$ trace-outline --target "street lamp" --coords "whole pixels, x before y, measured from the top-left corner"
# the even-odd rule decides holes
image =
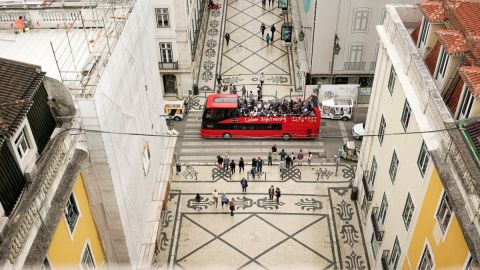
[[[334,42],[332,54],[332,57],[330,70],[332,78],[332,84],[334,84],[334,77],[333,72],[335,57],[335,55],[338,55],[341,49],[339,43],[338,44],[339,39],[336,33],[334,37]]]
[[[299,41],[303,41],[305,37],[305,32],[304,34],[303,29],[311,29],[313,28],[309,27],[300,26],[300,28],[301,28],[299,33],[298,36]]]

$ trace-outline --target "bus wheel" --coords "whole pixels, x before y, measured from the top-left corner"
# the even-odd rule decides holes
[[[229,133],[225,133],[222,135],[223,139],[226,139],[227,140],[232,138],[231,134]]]
[[[182,119],[178,116],[175,116],[173,119],[176,121],[180,121]]]
[[[288,134],[286,133],[282,135],[282,139],[286,141],[287,141],[292,137]]]
[[[350,119],[346,116],[345,116],[341,118],[343,119],[341,120],[346,121]]]

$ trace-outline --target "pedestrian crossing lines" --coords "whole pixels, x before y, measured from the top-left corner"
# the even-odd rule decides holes
[[[318,158],[325,158],[325,151],[323,148],[323,143],[319,139],[313,140],[298,140],[284,141],[279,139],[275,140],[269,139],[252,139],[246,140],[234,139],[230,140],[216,139],[205,139],[200,137],[200,132],[202,111],[190,111],[186,119],[184,131],[182,132],[181,145],[178,149],[179,161],[184,164],[189,163],[196,164],[203,163],[211,164],[216,162],[216,156],[226,154],[237,163],[242,156],[246,163],[250,163],[251,159],[259,156],[267,163],[267,158],[272,146],[276,144],[279,153],[283,148],[288,153],[296,153],[301,149],[305,154],[304,161],[306,162],[308,152],[312,152]],[[313,162],[319,162],[318,159]]]

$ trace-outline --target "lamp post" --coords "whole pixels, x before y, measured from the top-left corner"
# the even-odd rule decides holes
[[[292,94],[293,88],[290,88],[290,101],[292,98]]]
[[[334,77],[333,72],[335,57],[335,55],[338,55],[341,49],[339,43],[338,44],[339,39],[337,35],[338,34],[335,34],[334,39],[334,43],[332,53],[332,58],[330,70],[332,78],[332,84],[334,84]]]

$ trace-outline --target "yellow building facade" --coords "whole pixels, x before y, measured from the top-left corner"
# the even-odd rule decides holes
[[[74,269],[88,269],[95,268],[106,269],[107,267],[105,259],[105,255],[99,234],[90,209],[89,202],[83,179],[81,175],[79,174],[74,185],[73,191],[68,200],[62,218],[58,224],[48,250],[48,264],[55,269],[63,268]]]
[[[465,269],[470,256],[469,251],[457,219],[448,204],[448,196],[445,198],[444,188],[436,170],[434,169],[419,215],[410,244],[407,251],[407,255],[403,265],[403,269],[432,269],[430,268],[422,268],[430,266],[436,269]]]

